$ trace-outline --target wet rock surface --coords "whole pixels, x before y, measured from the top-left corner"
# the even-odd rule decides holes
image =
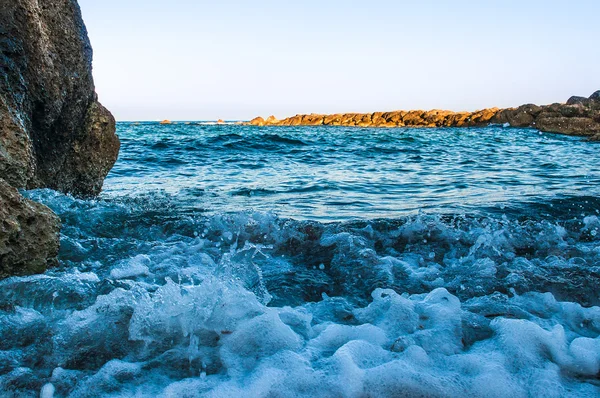
[[[73,0],[57,0],[40,2],[33,0],[0,0],[0,68],[3,74],[0,83],[0,176],[17,188],[47,187],[81,196],[98,194],[104,178],[117,157],[119,146],[112,117],[97,101],[92,75],[92,50],[77,2]],[[102,144],[92,146],[90,140]],[[86,149],[90,152],[81,154]]]
[[[115,131],[114,117],[97,101],[92,74],[92,50],[77,1],[73,0],[0,0],[0,181],[0,197],[3,202],[0,211],[0,278],[12,275],[44,271],[47,260],[55,257],[58,246],[58,220],[48,208],[23,199],[15,188],[49,188],[79,196],[96,196],[101,190],[104,179],[117,159],[120,143]]]
[[[22,197],[19,192],[5,181],[0,178],[0,279],[8,276],[19,275],[26,275],[43,272],[48,264],[55,263],[59,248],[59,241],[60,219],[47,207],[41,204]]]
[[[436,109],[427,111],[420,110],[365,113],[355,113],[324,115],[318,114],[297,115],[280,120],[272,116],[265,120],[261,116],[251,120],[248,124],[256,126],[313,126],[317,125],[338,126],[379,127],[480,127],[492,124],[506,124],[512,127],[526,128],[531,127],[547,132],[586,136],[592,139],[600,139],[600,91],[597,91],[588,98],[573,96],[564,104],[555,104],[543,106],[527,104],[514,108],[501,109],[497,108],[490,108],[472,112],[456,112]]]

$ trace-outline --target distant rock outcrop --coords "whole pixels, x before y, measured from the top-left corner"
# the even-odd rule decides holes
[[[43,271],[46,261],[57,254],[58,224],[48,208],[20,198],[15,188],[50,188],[78,196],[93,196],[100,193],[104,179],[117,159],[120,143],[115,133],[115,119],[97,100],[92,75],[92,51],[77,0],[0,0],[0,179],[4,180],[0,187],[3,202],[0,223],[4,227],[0,231],[0,264],[0,276]],[[38,246],[34,248],[31,243],[37,240]]]
[[[379,127],[472,127],[485,126],[491,124],[507,124],[513,127],[532,127],[547,132],[587,136],[593,139],[600,139],[600,90],[588,98],[582,97],[571,97],[566,104],[555,104],[543,106],[528,104],[515,108],[502,109],[494,108],[485,109],[474,112],[456,112],[441,110],[424,111],[420,110],[406,111],[378,112],[365,114],[357,113],[324,115],[316,114],[297,115],[280,120],[272,116],[265,120],[260,116],[252,120],[247,124],[257,126],[313,126],[317,125],[334,126]]]

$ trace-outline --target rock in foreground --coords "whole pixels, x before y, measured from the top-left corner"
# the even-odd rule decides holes
[[[59,239],[59,220],[48,208],[23,198],[15,188],[49,188],[79,196],[95,196],[101,191],[103,181],[117,159],[120,143],[115,133],[115,119],[98,101],[92,76],[92,51],[85,26],[76,0],[0,0],[0,152],[0,277],[43,272],[47,263],[52,263],[58,251]]]
[[[12,187],[5,181],[0,178],[0,279],[15,275],[26,275],[43,272],[46,268],[47,264],[55,262],[59,247],[59,238],[60,220],[50,209],[45,206],[22,197],[16,189]]]
[[[256,126],[313,126],[318,125],[339,126],[374,127],[472,127],[485,126],[491,124],[507,124],[514,127],[528,127],[537,128],[542,131],[574,135],[588,136],[593,139],[600,139],[600,90],[588,98],[582,97],[571,97],[566,104],[555,104],[544,106],[528,104],[515,108],[502,109],[494,108],[485,109],[474,112],[456,112],[441,110],[424,111],[420,110],[406,111],[378,112],[367,114],[356,113],[324,115],[320,114],[298,115],[281,120],[271,117],[265,120],[261,116],[251,120],[248,124]]]
[[[73,0],[0,0],[0,67],[3,77],[0,82],[0,177],[17,188],[33,188],[46,187],[80,196],[98,195],[103,181],[117,158],[119,147],[119,140],[115,133],[115,124],[112,115],[97,102],[92,74],[92,50],[77,2]]]

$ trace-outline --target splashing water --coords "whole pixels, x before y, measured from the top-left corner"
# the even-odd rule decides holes
[[[598,145],[574,138],[541,134],[533,130],[501,129],[437,129],[251,128],[239,126],[118,124],[124,148],[99,200],[80,200],[43,189],[25,194],[52,207],[63,221],[59,267],[43,275],[11,278],[0,282],[0,391],[2,396],[85,397],[108,396],[220,397],[239,396],[286,397],[471,396],[475,397],[594,396],[600,395],[600,178]]]

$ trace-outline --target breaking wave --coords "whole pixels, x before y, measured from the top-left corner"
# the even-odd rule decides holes
[[[369,207],[349,218],[342,213],[330,214],[335,223],[319,216],[291,218],[260,209],[211,208],[212,188],[187,185],[179,190],[129,189],[130,179],[149,179],[145,166],[124,160],[107,181],[107,194],[96,200],[80,200],[44,189],[25,194],[50,206],[63,220],[59,267],[37,276],[15,277],[0,281],[0,390],[5,396],[80,397],[115,396],[210,397],[416,397],[530,397],[597,397],[600,391],[600,199],[594,195],[551,196],[542,201],[521,199],[474,206],[471,212],[450,207],[445,211],[401,212],[395,217],[374,217]],[[296,190],[293,206],[303,213],[303,195],[315,195],[320,189]],[[252,196],[256,201],[279,194],[274,191]],[[125,168],[141,167],[142,176],[125,173]],[[330,190],[344,181],[328,181]],[[246,196],[242,189],[228,197]],[[204,203],[192,206],[192,197]],[[325,187],[314,181],[307,186]]]

